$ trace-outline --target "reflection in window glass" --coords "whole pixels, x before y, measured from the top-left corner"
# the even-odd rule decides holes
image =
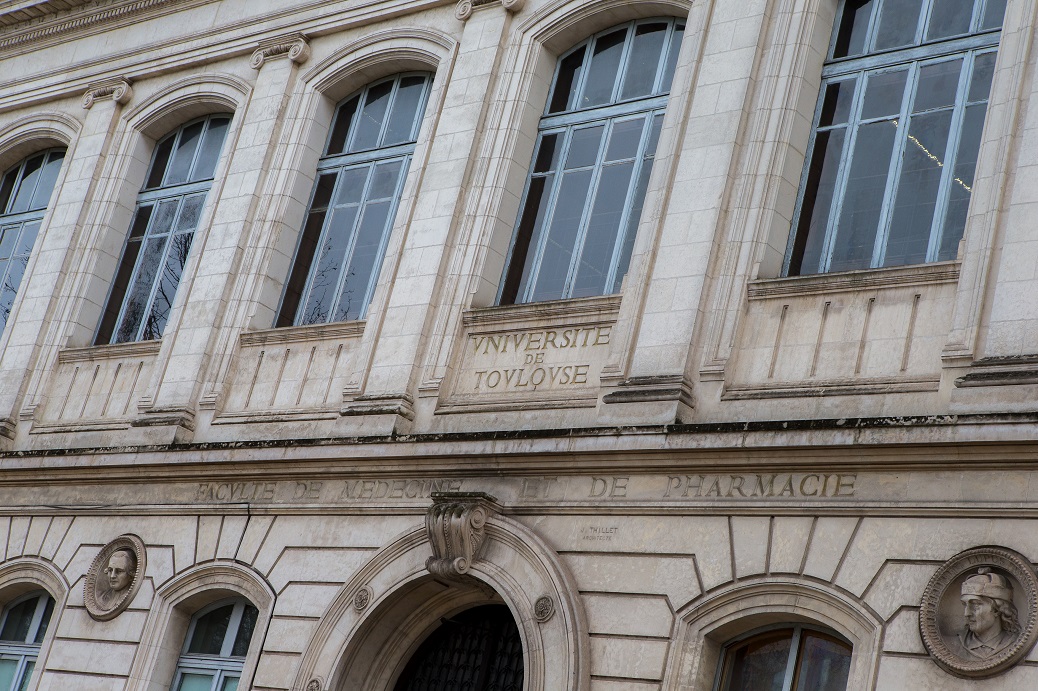
[[[499,304],[524,303],[618,293],[628,266],[656,147],[684,26],[679,21],[653,18],[613,28],[588,39],[560,58],[540,130],[532,166],[500,289]]]
[[[258,617],[258,610],[243,598],[214,604],[195,614],[190,624],[182,655],[179,659],[171,688],[175,691],[232,691],[237,688],[243,665]]]
[[[228,115],[214,115],[187,124],[168,135],[157,144],[144,189],[138,196],[137,208],[95,340],[96,344],[133,342],[160,338],[170,315],[176,292],[188,258],[194,234],[199,223],[230,120]]]
[[[4,329],[10,316],[18,290],[56,182],[65,154],[62,148],[31,155],[7,171],[0,183],[0,333]]]
[[[426,74],[402,74],[371,84],[339,105],[325,153],[318,166],[318,178],[275,326],[281,327],[363,319],[371,300],[428,98],[431,77]]]
[[[798,626],[769,630],[728,645],[723,655],[718,691],[846,691],[852,650],[850,645],[833,635]]]
[[[808,274],[896,266],[954,259],[963,234],[994,66],[1005,4],[994,0],[847,0],[835,31],[830,59],[825,68],[814,132],[802,180],[796,218],[786,257],[786,275]]]
[[[54,609],[54,599],[44,592],[37,591],[12,602],[4,610],[0,624],[0,691],[21,691],[27,688],[45,635]]]

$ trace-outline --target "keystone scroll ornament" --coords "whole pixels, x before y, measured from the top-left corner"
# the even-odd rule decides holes
[[[493,497],[481,492],[471,493],[444,492],[431,495],[434,502],[426,516],[426,526],[433,553],[425,564],[429,572],[442,578],[456,580],[465,577],[474,563],[481,558],[486,546],[485,526],[487,519],[496,514],[498,507]]]

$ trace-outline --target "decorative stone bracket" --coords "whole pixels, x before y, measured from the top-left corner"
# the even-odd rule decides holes
[[[455,12],[456,18],[462,21],[466,21],[471,15],[474,9],[481,7],[499,3],[508,11],[512,13],[516,13],[521,10],[525,3],[525,0],[460,0],[457,5]]]
[[[457,492],[433,492],[432,497],[434,502],[426,514],[426,526],[433,554],[426,562],[426,568],[435,576],[455,580],[464,578],[475,562],[481,559],[486,545],[485,525],[487,520],[497,514],[500,508],[493,496],[480,492],[467,493]]]
[[[110,99],[120,104],[125,104],[132,98],[133,92],[130,84],[125,78],[115,78],[91,84],[84,95],[82,104],[84,109],[90,109],[96,101]]]
[[[311,54],[310,45],[306,37],[300,34],[296,34],[261,43],[250,59],[250,67],[259,70],[267,60],[286,57],[297,64],[303,64],[308,60]]]

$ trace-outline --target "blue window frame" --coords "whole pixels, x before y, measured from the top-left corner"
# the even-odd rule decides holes
[[[1006,0],[843,0],[829,51],[813,131],[785,263],[787,276],[894,266],[955,259],[965,226]]]
[[[54,599],[46,592],[36,591],[13,601],[4,610],[0,624],[0,691],[23,691],[28,687],[55,605]]]
[[[558,61],[548,102],[540,124],[535,152],[498,297],[499,304],[523,303],[618,293],[627,270],[684,29],[679,20],[660,18],[636,21],[598,33],[567,52]]]
[[[202,609],[192,618],[182,652],[178,662],[171,688],[175,691],[237,691],[243,667],[258,618],[258,610],[245,599],[238,599],[219,601]]]
[[[159,141],[154,152],[146,183],[138,196],[135,215],[95,340],[96,344],[142,341],[160,338],[170,314],[178,286],[215,172],[231,117],[227,115],[212,115],[186,124]]]
[[[0,182],[0,333],[5,328],[23,277],[65,155],[65,149],[52,149],[29,156],[7,171]]]
[[[338,108],[323,156],[318,165],[318,176],[275,326],[305,325],[363,319],[373,295],[429,95],[431,75],[424,73],[405,73],[374,82],[346,99]]]

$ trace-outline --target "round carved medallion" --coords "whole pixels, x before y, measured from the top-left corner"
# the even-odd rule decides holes
[[[353,600],[354,608],[358,611],[362,611],[367,608],[373,596],[373,592],[371,588],[365,585],[359,588],[355,594]]]
[[[999,547],[982,547],[963,551],[941,566],[928,583],[921,602],[920,631],[924,645],[937,664],[954,675],[969,678],[984,678],[1004,672],[1025,657],[1038,639],[1038,577],[1028,560],[1014,551]]]
[[[311,679],[308,683],[306,687],[306,691],[322,691],[323,687],[323,683],[321,679],[316,677]]]
[[[555,611],[555,607],[553,599],[547,595],[543,595],[535,601],[534,608],[534,616],[537,621],[542,623],[548,621],[553,615]]]
[[[132,601],[138,590],[146,572],[146,550],[142,541],[137,535],[127,534],[115,539],[103,547],[93,561],[87,573],[84,585],[84,598],[86,607],[91,617],[99,621],[106,621],[112,619],[127,608]]]

